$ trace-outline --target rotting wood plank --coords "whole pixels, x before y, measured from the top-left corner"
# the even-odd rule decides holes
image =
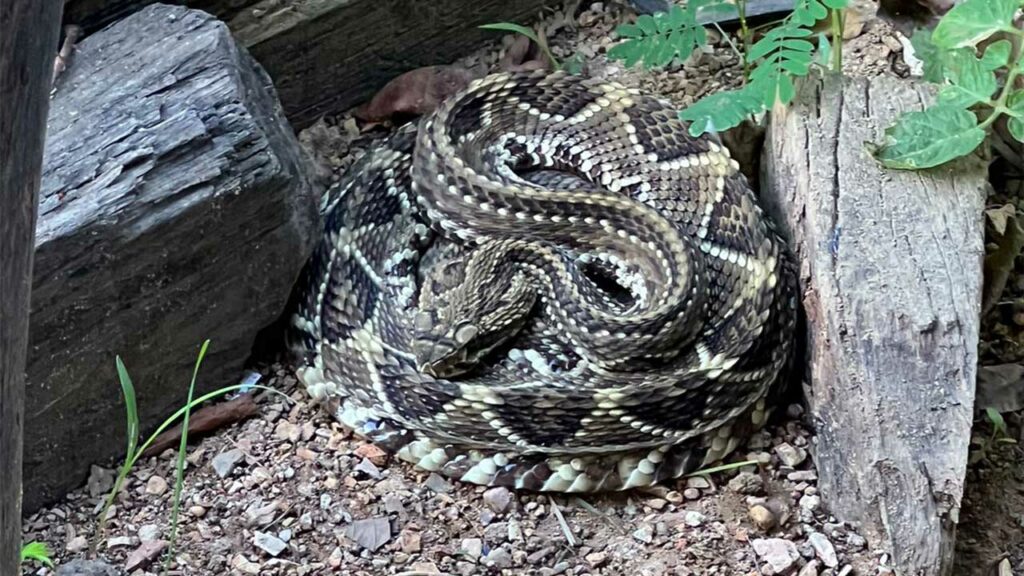
[[[24,374],[28,344],[29,312],[37,206],[52,73],[62,6],[60,0],[5,0],[0,9],[0,111],[0,574],[20,574],[23,436],[25,387]]]
[[[816,433],[814,452],[824,504],[841,520],[862,522],[864,535],[890,551],[896,568],[904,576],[949,575],[966,468],[974,398],[982,282],[983,212],[987,186],[985,163],[975,156],[923,172],[885,171],[869,157],[864,142],[881,140],[883,130],[903,111],[920,109],[934,97],[926,84],[885,77],[805,82],[791,108],[773,112],[762,163],[765,201],[798,255],[807,331],[805,388]]]
[[[246,47],[272,78],[288,118],[295,128],[307,127],[323,114],[343,110],[362,102],[398,74],[425,65],[446,64],[499,37],[499,33],[478,29],[481,24],[506,21],[529,24],[546,8],[560,8],[563,0],[476,0],[470,3],[459,0],[299,0],[283,3],[278,0],[187,0],[183,4],[208,12],[227,23],[238,42]],[[152,0],[69,0],[65,21],[82,26],[86,35],[146,5]]]

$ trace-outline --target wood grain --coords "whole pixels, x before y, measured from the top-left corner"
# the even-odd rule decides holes
[[[983,211],[987,182],[985,164],[974,157],[924,172],[885,171],[869,157],[863,143],[881,139],[883,129],[902,111],[920,109],[933,98],[926,85],[890,78],[854,79],[805,82],[790,109],[774,111],[762,163],[765,200],[799,255],[807,331],[807,392],[816,433],[814,451],[825,505],[842,520],[861,522],[869,540],[888,549],[900,574],[914,576],[949,574],[967,461],[976,372],[983,257]]]
[[[48,106],[48,99],[62,6],[60,0],[5,0],[0,6],[0,187],[0,574],[20,574],[24,395],[24,372],[28,342],[29,308],[33,262],[33,242]]]

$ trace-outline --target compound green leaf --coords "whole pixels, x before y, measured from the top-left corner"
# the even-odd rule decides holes
[[[839,10],[847,7],[848,1],[846,0],[822,0],[822,2],[827,8],[835,10]]]
[[[913,170],[933,167],[970,153],[986,138],[986,132],[977,126],[977,118],[968,110],[947,105],[939,104],[924,110],[907,113],[900,117],[894,125],[885,130],[887,142],[881,146],[869,144],[869,150],[875,159],[888,168]]]
[[[751,90],[751,85],[749,84],[743,88],[736,90],[713,93],[701,99],[678,113],[679,118],[690,122],[689,131],[692,136],[697,137],[706,132],[716,132],[723,131],[736,126],[750,116],[761,112],[765,109],[762,105],[760,95]]]
[[[631,23],[626,23],[618,26],[615,30],[616,35],[622,38],[638,38],[642,36],[642,32],[639,27]]]
[[[939,48],[949,49],[972,46],[987,38],[993,33],[1009,26],[1020,4],[1019,0],[964,0],[944,15],[933,31],[932,40]]]
[[[653,16],[646,14],[637,17],[636,24],[645,35],[655,35],[658,31],[658,25]]]

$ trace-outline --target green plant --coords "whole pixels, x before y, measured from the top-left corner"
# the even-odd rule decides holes
[[[194,399],[194,390],[200,366],[209,346],[209,340],[205,340],[201,348],[195,364],[186,404],[162,422],[140,447],[138,443],[140,435],[140,426],[134,385],[120,356],[115,357],[116,368],[125,403],[127,427],[127,447],[125,459],[119,470],[113,486],[106,498],[98,516],[98,526],[92,545],[93,553],[105,533],[108,512],[114,500],[137,461],[159,435],[182,418],[182,434],[176,460],[176,474],[172,510],[170,543],[164,565],[165,574],[173,554],[177,530],[184,471],[189,417],[193,408],[209,400],[242,388],[260,389],[280,395],[290,401],[287,395],[266,386],[251,384],[239,384],[223,387]]]
[[[20,562],[23,564],[30,561],[34,561],[49,567],[53,568],[54,564],[50,556],[50,553],[46,544],[41,542],[33,541],[25,544],[21,549],[20,554]]]
[[[527,37],[539,46],[549,60],[552,66],[555,70],[562,69],[562,66],[552,53],[545,38],[538,36],[533,29],[518,24],[507,22],[501,22],[482,25],[479,27],[482,29],[503,31],[517,33]]]
[[[1006,116],[1008,132],[1018,141],[1024,142],[1024,89],[1018,89],[1016,80],[1024,71],[1021,49],[1024,33],[1014,22],[1015,15],[1024,3],[1020,0],[965,0],[945,14],[932,32],[918,30],[911,39],[917,56],[923,62],[925,79],[940,85],[936,102],[924,110],[905,113],[885,130],[885,141],[882,145],[868,143],[868,148],[875,159],[888,168],[913,170],[934,167],[971,153],[985,140],[997,120]],[[1016,40],[997,39],[982,47],[983,43],[1001,33]]]
[[[696,137],[707,132],[724,130],[734,127],[745,119],[770,109],[776,103],[787,104],[795,97],[794,78],[807,75],[814,61],[815,44],[807,39],[813,35],[813,27],[831,14],[834,47],[828,49],[824,35],[819,35],[819,50],[831,55],[832,68],[838,70],[841,66],[842,21],[840,12],[849,0],[797,0],[793,12],[751,46],[753,30],[747,27],[744,13],[746,4],[742,0],[734,6],[711,0],[693,0],[683,7],[673,5],[668,12],[638,17],[635,24],[623,24],[616,29],[617,34],[626,40],[609,50],[609,57],[622,60],[627,67],[642,62],[647,68],[664,66],[676,59],[686,59],[697,47],[706,45],[707,39],[705,29],[697,23],[697,13],[702,10],[716,11],[730,9],[739,11],[744,50],[740,55],[743,61],[746,82],[742,88],[708,95],[680,112],[680,118],[690,122],[690,133]]]

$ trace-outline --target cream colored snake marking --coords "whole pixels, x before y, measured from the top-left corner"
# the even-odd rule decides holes
[[[669,103],[618,84],[539,72],[494,75],[481,79],[359,160],[324,198],[325,232],[296,289],[289,341],[298,358],[298,376],[314,399],[326,402],[341,423],[420,468],[472,483],[538,491],[587,492],[630,489],[675,478],[734,450],[742,433],[764,423],[771,389],[790,360],[796,312],[796,283],[790,257],[727,150],[713,137],[691,138]]]

